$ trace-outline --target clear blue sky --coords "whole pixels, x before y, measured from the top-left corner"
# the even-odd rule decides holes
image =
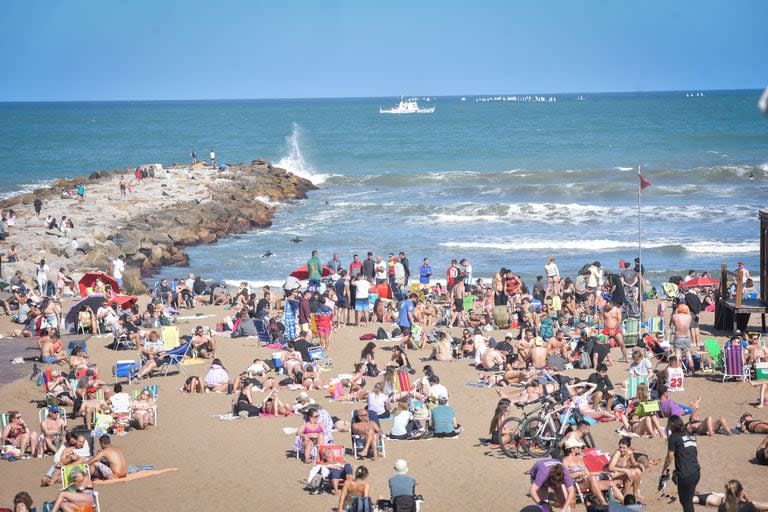
[[[761,88],[766,86],[768,55],[768,0],[578,0],[474,1],[276,0],[269,2],[254,0],[4,0],[0,19],[1,101],[54,100],[331,97],[511,93]]]

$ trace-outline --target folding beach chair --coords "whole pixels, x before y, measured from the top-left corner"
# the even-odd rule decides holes
[[[168,373],[171,367],[176,367],[179,371],[183,371],[188,377],[190,374],[182,364],[183,360],[187,357],[189,350],[192,345],[191,341],[184,344],[167,351],[163,359],[160,368],[159,368],[161,372],[164,367],[165,369],[163,376],[167,376]]]
[[[627,347],[634,347],[638,342],[640,335],[640,322],[636,319],[630,318],[623,321],[621,326],[624,342]]]
[[[38,416],[41,423],[46,419],[48,412],[49,407],[45,407],[38,410]],[[67,416],[65,408],[61,407],[62,406],[57,406],[59,413],[59,417],[64,420],[64,425],[67,426]]]
[[[68,344],[66,349],[68,354],[71,355],[74,348],[79,346],[83,354],[87,354],[87,348],[85,340],[71,340]]]
[[[329,367],[333,365],[332,361],[324,348],[318,346],[308,349],[308,353],[310,357],[311,362],[323,367]]]
[[[116,383],[118,378],[122,378],[127,379],[129,385],[134,379],[135,379],[141,366],[140,362],[132,360],[118,360],[112,368],[112,373],[115,378]]]
[[[343,445],[335,444],[327,444],[318,446],[318,456],[315,464],[323,464],[323,457],[326,452],[331,452],[333,456],[332,461],[334,463],[344,463],[345,448]]]
[[[643,383],[649,386],[649,377],[645,376],[634,376],[628,378],[625,382],[626,395],[625,399],[630,400],[636,398],[637,394],[637,389],[639,385]]]
[[[180,339],[179,330],[177,326],[163,326],[161,332],[161,339],[163,343],[164,350],[172,350],[180,345]]]
[[[90,478],[90,469],[88,465],[84,463],[74,464],[61,467],[60,472],[61,472],[62,490],[66,490],[70,486],[74,484],[71,474],[77,468],[81,470],[84,474]]]
[[[0,430],[4,429],[9,425],[10,421],[8,412],[4,411],[0,413]]]
[[[744,381],[751,381],[751,369],[748,365],[744,364],[743,355],[743,350],[742,345],[738,344],[727,344],[723,351],[723,359],[724,365],[723,382],[729,378],[735,378]]]
[[[258,338],[260,342],[269,344],[272,341],[269,333],[267,320],[259,319],[254,319],[254,323],[257,333]]]
[[[356,459],[358,457],[358,453],[364,449],[366,444],[366,439],[356,434],[350,428],[350,431],[353,449],[353,455]],[[385,438],[383,433],[379,436],[376,448],[379,454],[383,459],[386,455]],[[351,425],[353,425],[359,421],[357,410],[352,410]]]
[[[157,384],[152,386],[146,386],[140,389],[135,389],[132,394],[132,398],[136,401],[144,390],[149,391],[152,395],[152,405],[149,410],[151,414],[151,422],[153,426],[158,427],[158,416],[157,401],[158,397],[157,392]],[[133,418],[133,409],[130,409],[128,418],[130,422]]]
[[[724,372],[725,370],[724,365],[723,352],[722,348],[719,344],[715,338],[706,338],[704,341],[704,345],[706,350],[713,362],[714,366],[713,370],[718,371]]]

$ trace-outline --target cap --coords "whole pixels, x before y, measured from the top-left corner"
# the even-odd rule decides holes
[[[59,408],[56,406],[52,406],[48,407],[48,413],[51,414],[59,414],[60,412]]]
[[[408,467],[407,462],[403,459],[399,459],[395,462],[394,469],[397,474],[406,474],[408,471]]]
[[[514,338],[514,334],[511,332],[507,332],[505,335],[505,339],[508,338]]]
[[[584,443],[577,438],[575,437],[571,437],[565,442],[564,447],[567,450],[576,447],[585,447]]]
[[[298,394],[297,399],[299,399],[303,400],[308,399],[308,394],[304,391],[303,391]]]
[[[90,369],[88,370],[87,370],[85,375],[90,377],[95,375],[95,371],[91,369]]]

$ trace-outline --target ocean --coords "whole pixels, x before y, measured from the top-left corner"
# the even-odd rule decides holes
[[[190,248],[190,269],[162,269],[160,276],[174,277],[190,271],[211,278],[260,284],[281,282],[290,271],[307,260],[313,248],[326,260],[336,251],[347,265],[353,253],[406,251],[415,270],[423,257],[429,257],[437,275],[443,276],[450,258],[468,258],[476,276],[489,277],[502,266],[520,273],[527,282],[543,272],[546,256],[554,256],[563,275],[573,275],[584,263],[599,260],[609,269],[638,255],[637,165],[653,186],[643,191],[640,215],[643,261],[654,283],[690,269],[717,271],[723,262],[733,268],[740,259],[758,276],[759,244],[758,210],[768,199],[768,122],[755,107],[760,90],[550,95],[557,101],[508,101],[512,95],[419,98],[420,106],[436,106],[435,114],[381,115],[378,108],[393,106],[399,98],[127,102],[0,103],[0,195],[7,196],[45,184],[56,178],[145,163],[187,162],[193,147],[201,158],[214,148],[221,163],[265,158],[311,180],[321,188],[304,201],[280,205],[272,228],[226,239],[214,245]],[[268,250],[277,256],[262,258]],[[289,242],[298,235],[304,242]]]

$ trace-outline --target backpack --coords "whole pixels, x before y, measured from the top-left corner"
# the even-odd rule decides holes
[[[347,510],[351,512],[373,512],[372,502],[370,497],[355,497],[353,501]]]
[[[579,357],[577,363],[579,368],[584,369],[590,369],[592,366],[592,361],[589,353],[583,350],[579,353]]]
[[[376,338],[378,340],[386,340],[389,338],[387,333],[385,329],[383,327],[379,327],[377,331]]]
[[[539,333],[540,337],[544,340],[548,340],[554,336],[554,326],[553,321],[551,317],[546,317],[542,320],[541,320]]]

